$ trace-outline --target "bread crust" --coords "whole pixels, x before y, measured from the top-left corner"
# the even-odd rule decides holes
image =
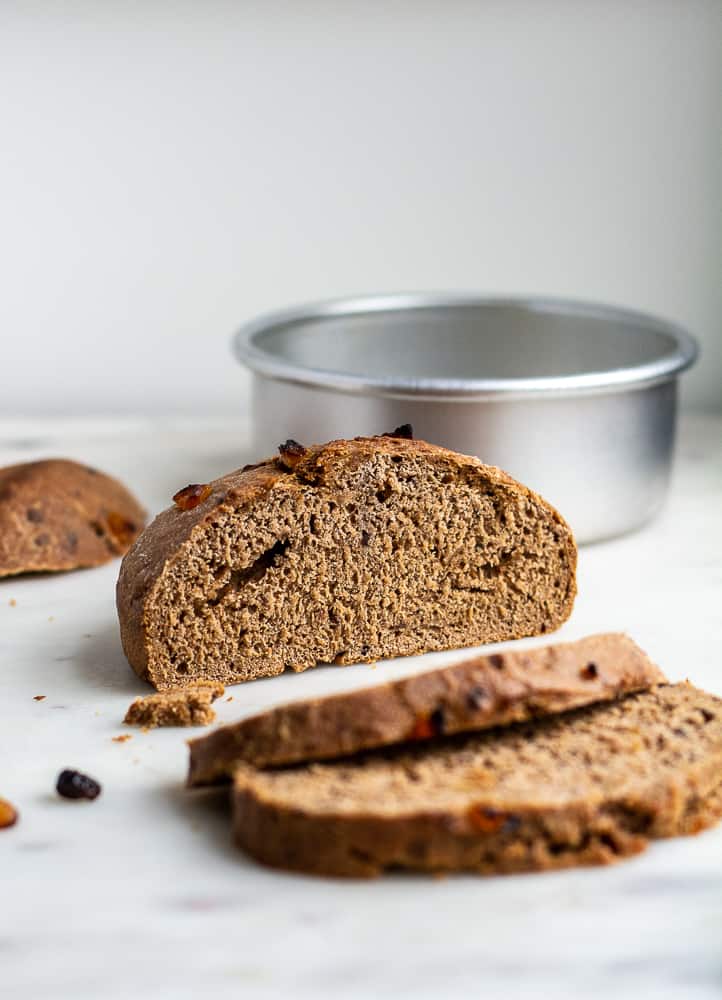
[[[122,483],[85,465],[67,459],[49,459],[20,464],[0,469],[0,577],[30,572],[54,572],[101,565],[126,552],[141,531],[145,520],[145,511]]]
[[[428,788],[423,799],[394,809],[388,798],[367,796],[364,807],[342,802],[346,781],[336,781],[339,799],[319,796],[317,809],[308,791],[332,771],[356,768],[424,768],[424,760],[403,750],[341,762],[311,765],[286,772],[307,787],[299,798],[288,783],[278,792],[273,778],[285,772],[264,772],[242,763],[235,772],[233,795],[233,829],[236,843],[263,864],[284,869],[342,877],[369,877],[397,868],[442,872],[466,870],[484,874],[543,871],[580,865],[607,864],[642,851],[652,839],[694,834],[716,823],[722,814],[722,701],[688,685],[666,685],[610,705],[597,705],[554,719],[509,728],[506,734],[463,738],[463,748],[478,759],[474,783],[451,768],[444,771],[444,784]],[[589,724],[600,729],[611,750],[602,770],[611,768],[610,758],[617,758],[614,776],[596,788],[583,778],[585,763],[577,758],[583,743],[566,755],[580,780],[553,766],[545,782],[532,784],[525,798],[506,792],[503,777],[495,787],[494,756],[497,742],[523,734],[523,754],[535,755],[537,738],[551,725],[560,741],[559,760],[564,762],[564,733]],[[673,755],[657,767],[652,758],[640,768],[638,754],[646,754],[662,737]],[[451,801],[437,801],[456,782],[463,782],[464,793]],[[437,741],[423,751],[427,759],[443,752],[452,741]],[[512,752],[518,768],[526,768],[517,740]],[[649,724],[649,712],[658,716],[658,724]],[[635,702],[644,710],[635,715]],[[625,768],[635,771],[628,780]]]
[[[239,762],[265,767],[336,758],[379,747],[512,723],[567,710],[647,688],[666,680],[662,672],[630,638],[622,634],[600,634],[573,642],[470,658],[444,668],[336,696],[293,702],[223,727],[190,742],[188,786],[198,786],[228,780]]]
[[[274,457],[232,472],[212,482],[208,496],[193,509],[183,510],[175,505],[161,512],[140,536],[123,560],[117,586],[116,596],[122,644],[130,664],[139,676],[153,684],[157,683],[149,658],[148,630],[150,626],[148,612],[154,590],[163,574],[175,559],[183,559],[184,551],[218,512],[242,512],[268,496],[279,483],[287,490],[300,492],[311,483],[332,488],[350,471],[377,455],[404,455],[423,456],[446,463],[460,474],[476,478],[481,474],[492,486],[503,487],[518,496],[541,504],[558,526],[561,543],[564,547],[571,577],[561,618],[556,627],[570,615],[576,593],[575,573],[577,556],[573,534],[559,513],[543,499],[496,467],[484,465],[478,458],[463,455],[422,441],[383,436],[334,441],[306,448],[302,457],[291,466]]]

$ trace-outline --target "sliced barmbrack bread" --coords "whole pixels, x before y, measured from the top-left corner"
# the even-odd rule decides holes
[[[695,833],[715,823],[722,813],[722,700],[686,684],[661,686],[612,702],[484,733],[441,738],[417,746],[380,750],[340,761],[264,771],[243,763],[236,770],[233,791],[235,841],[256,859],[271,866],[324,875],[371,876],[397,868],[440,872],[466,870],[486,874],[546,870],[586,864],[605,864],[642,851],[653,838]]]
[[[507,640],[555,631],[569,616],[575,596],[576,547],[569,526],[548,503],[498,469],[466,456],[407,437],[407,427],[389,436],[337,441],[307,448],[289,440],[278,457],[228,475],[208,485],[193,484],[176,494],[175,503],[146,529],[123,561],[117,592],[122,641],[128,659],[137,673],[161,690],[203,679],[234,683],[327,663],[352,663]]]
[[[462,661],[450,666],[344,694],[290,703],[223,727],[190,742],[189,785],[204,785],[229,778],[240,760],[262,767],[339,757],[382,746],[506,724],[566,710],[646,688],[665,681],[664,675],[629,637],[619,634],[602,634],[572,642],[519,651],[506,651]]]

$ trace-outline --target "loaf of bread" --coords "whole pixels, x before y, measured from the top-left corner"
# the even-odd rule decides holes
[[[570,528],[549,504],[501,471],[472,458],[401,436],[342,440],[308,448],[288,441],[278,457],[226,476],[207,486],[189,486],[143,533],[123,561],[117,593],[122,642],[135,672],[161,690],[202,678],[234,683],[329,663],[351,663],[499,641],[553,631],[569,616],[575,595],[576,548]]]
[[[235,839],[253,858],[272,866],[324,875],[373,876],[385,870],[400,868],[442,872],[468,869],[483,874],[546,870],[586,864],[605,864],[643,850],[652,838],[695,833],[716,822],[722,813],[722,701],[689,685],[662,686],[612,702],[501,729],[376,751],[345,760],[264,771],[243,763],[236,768],[233,794]]]
[[[611,699],[664,682],[664,675],[628,636],[617,634],[594,635],[574,642],[518,651],[508,651],[468,659],[444,668],[336,696],[294,702],[220,728],[190,742],[189,786],[205,785],[230,778],[238,763],[246,761],[260,768],[339,757],[382,746],[503,725]]]
[[[70,460],[50,459],[25,463],[0,469],[0,577],[29,572],[61,571],[100,565],[126,552],[141,530],[145,519],[143,508],[120,482],[92,468]]]

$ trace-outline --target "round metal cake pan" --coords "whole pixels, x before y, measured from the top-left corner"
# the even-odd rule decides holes
[[[243,326],[234,337],[235,356],[252,371],[252,422],[257,454],[271,453],[288,437],[307,443],[381,433],[404,423],[412,424],[415,436],[479,458],[503,469],[550,500],[568,521],[580,543],[602,540],[640,527],[660,509],[666,493],[673,454],[679,375],[696,361],[695,339],[679,327],[641,313],[562,300],[423,293],[374,296],[319,303],[269,314]]]

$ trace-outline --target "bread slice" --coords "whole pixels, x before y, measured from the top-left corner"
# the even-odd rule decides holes
[[[722,701],[685,683],[631,695],[618,701],[489,732],[439,740],[416,747],[380,751],[334,763],[319,763],[266,772],[243,763],[235,772],[233,833],[238,844],[264,864],[317,874],[370,877],[391,868],[443,871],[468,870],[485,874],[546,870],[586,864],[605,864],[643,850],[652,838],[694,833],[716,822],[722,813]]]
[[[138,502],[120,482],[90,467],[66,459],[49,459],[0,468],[0,577],[29,572],[61,571],[100,565],[126,552],[140,532],[145,520],[145,512]]]
[[[241,760],[263,767],[339,757],[378,747],[500,725],[559,712],[653,686],[666,680],[663,674],[631,639],[621,633],[590,636],[575,642],[476,657],[440,669],[340,695],[291,703],[220,728],[190,742],[189,786],[205,785],[229,778]]]
[[[177,495],[176,505],[160,514],[123,560],[117,593],[122,642],[135,672],[163,691],[201,678],[233,683],[329,663],[349,663],[492,642],[553,631],[569,616],[575,595],[576,548],[570,528],[549,504],[496,468],[424,442],[388,436],[335,442],[306,449],[291,441],[282,447],[280,457],[228,475],[207,486],[193,485]]]

